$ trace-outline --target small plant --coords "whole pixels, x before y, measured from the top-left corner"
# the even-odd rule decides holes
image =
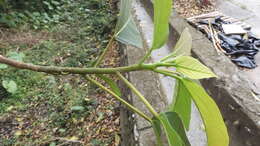
[[[98,66],[102,61],[107,51],[111,46],[112,42],[116,39],[124,43],[137,46],[138,47],[142,47],[142,40],[131,15],[131,0],[122,0],[120,4],[120,14],[114,34],[104,51],[92,67],[87,68],[69,67],[46,66],[42,66],[24,63],[16,60],[4,57],[0,54],[0,63],[6,64],[21,69],[26,69],[38,72],[43,72],[51,74],[67,75],[70,74],[80,74],[86,78],[86,79],[112,95],[131,110],[149,122],[154,129],[157,140],[159,146],[163,145],[161,137],[163,130],[167,137],[168,143],[171,146],[189,146],[190,144],[186,134],[189,129],[191,113],[191,102],[193,101],[199,110],[204,123],[209,146],[228,146],[229,142],[229,139],[226,127],[219,110],[216,104],[201,86],[193,80],[213,77],[217,77],[212,71],[195,59],[189,56],[191,49],[192,40],[190,35],[188,29],[185,29],[175,47],[175,51],[166,56],[159,61],[154,63],[144,63],[150,56],[153,51],[162,47],[166,42],[168,37],[169,31],[168,21],[171,13],[172,4],[172,0],[154,0],[154,37],[152,46],[144,57],[136,64],[114,68],[99,68]],[[174,95],[174,99],[165,112],[158,113],[147,100],[121,73],[128,72],[137,71],[139,70],[152,71],[176,79],[176,94]],[[153,116],[154,117],[150,117],[123,99],[119,89],[116,83],[105,74],[115,74],[137,95]],[[96,80],[95,81],[94,77],[100,78],[106,82],[110,89],[106,87]],[[83,107],[79,106],[72,108],[72,110],[77,111],[83,110]],[[175,71],[171,70],[173,66]]]
[[[110,21],[105,21],[102,15],[99,11],[105,13],[104,9],[108,7],[106,0],[97,1],[93,0],[86,1],[82,0],[78,1],[83,5],[72,4],[70,3],[74,3],[73,0],[26,0],[28,1],[20,0],[0,0],[0,25],[11,28],[26,25],[34,29],[50,29],[54,26],[58,24],[65,23],[71,23],[77,21],[74,17],[83,17],[86,19],[92,16],[92,19],[98,16],[100,21],[108,22]],[[99,9],[93,14],[89,14],[89,9]],[[77,13],[77,15],[72,15],[72,13]],[[93,29],[97,31],[100,29]],[[107,24],[103,26],[108,26]],[[92,21],[93,23],[96,21]]]
[[[2,84],[2,85],[9,93],[14,94],[17,90],[17,86],[15,81],[8,79],[3,79]],[[12,59],[18,61],[23,61],[24,54],[22,53],[13,52],[9,52],[8,54],[7,52],[7,56]],[[6,69],[8,66],[4,64],[0,64],[0,69]]]

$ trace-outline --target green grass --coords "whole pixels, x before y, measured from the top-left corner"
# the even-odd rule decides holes
[[[92,113],[97,111],[97,107],[103,99],[97,99],[95,94],[103,94],[97,92],[95,88],[88,84],[81,76],[75,75],[69,75],[63,76],[40,73],[23,70],[18,70],[10,67],[0,71],[0,80],[14,80],[18,86],[17,92],[1,100],[0,101],[0,117],[11,117],[11,122],[7,120],[0,122],[0,131],[5,131],[6,123],[14,124],[6,133],[0,136],[0,145],[35,145],[55,143],[59,144],[63,142],[54,138],[61,137],[69,138],[75,136],[80,140],[84,139],[88,135],[96,133],[94,128],[92,132],[86,130],[87,123]],[[113,29],[116,15],[110,9],[109,5],[103,1],[97,4],[94,0],[89,1],[81,0],[69,3],[63,6],[63,12],[59,16],[59,23],[55,24],[51,23],[47,24],[47,30],[32,31],[27,27],[21,27],[23,32],[30,31],[33,36],[43,32],[49,35],[41,39],[29,47],[25,41],[31,42],[33,40],[28,40],[15,44],[10,43],[8,39],[0,41],[0,45],[3,44],[8,47],[0,47],[0,52],[5,54],[12,51],[17,51],[25,54],[24,62],[44,65],[48,65],[88,67],[92,65],[97,57],[105,47],[108,42],[109,37]],[[93,120],[99,120],[97,123],[108,115],[104,114],[102,110],[113,110],[110,105],[106,107],[102,107]],[[107,145],[113,141],[113,137],[93,140],[93,143],[97,143]]]

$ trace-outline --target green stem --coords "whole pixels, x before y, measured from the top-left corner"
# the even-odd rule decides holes
[[[101,55],[99,56],[97,61],[94,66],[95,67],[99,66],[102,61],[110,48],[111,48],[112,45],[115,37],[115,35],[113,35],[109,41],[108,45],[106,47],[103,51]]]
[[[182,56],[180,55],[177,56],[172,53],[171,54],[160,59],[160,62],[168,62],[172,62],[177,59],[178,56]],[[169,60],[170,59],[172,60]],[[167,61],[167,60],[168,60],[169,61]]]
[[[170,67],[174,65],[175,64],[167,63],[163,63],[161,62],[149,64],[136,64],[128,66],[112,68],[98,68],[92,67],[88,68],[72,67],[67,67],[49,66],[45,66],[37,65],[21,62],[11,59],[5,57],[1,55],[0,56],[0,63],[1,63],[17,68],[21,69],[25,69],[34,71],[39,72],[43,72],[53,74],[78,74],[114,74],[117,72],[128,72],[142,70],[153,70],[157,68],[158,67],[162,67],[162,66],[166,67]]]
[[[160,59],[160,62],[163,62],[172,57],[169,55],[167,56],[166,56]]]
[[[112,91],[108,89],[97,81],[88,76],[86,76],[86,79],[93,83],[102,89],[106,91],[116,98],[118,100],[124,104],[130,109],[134,112],[138,114],[138,115],[142,117],[151,123],[152,123],[152,122],[151,118],[150,118],[142,112],[133,106],[123,99],[117,95]]]
[[[117,32],[115,32],[113,36],[111,38],[108,44],[102,53],[99,57],[97,61],[94,66],[95,67],[99,66],[102,61],[110,48],[111,48],[113,42],[116,36],[118,36],[125,28],[128,24],[131,19],[130,20],[130,16],[129,18],[122,28]]]
[[[145,61],[146,60],[149,58],[153,50],[151,49],[149,49],[145,56],[140,60],[139,64],[143,64]]]
[[[93,67],[89,68],[69,67],[48,66],[44,66],[31,64],[17,61],[12,59],[7,58],[1,55],[0,56],[0,63],[2,63],[16,68],[23,69],[32,70],[32,71],[49,73],[52,74],[113,74],[117,72],[127,72],[141,70],[152,70],[155,66],[155,64],[144,64],[140,65],[136,64],[130,66],[111,68],[95,68]]]
[[[173,74],[177,74],[178,72],[165,69],[156,69],[154,70],[159,70],[159,71]]]
[[[142,94],[135,88],[133,84],[128,81],[121,73],[117,72],[116,73],[119,77],[120,79],[124,81],[127,86],[133,91],[146,106],[151,113],[156,117],[159,117],[159,115],[154,109],[152,106]]]
[[[161,69],[154,69],[153,71],[164,75],[169,76],[176,79],[179,79],[182,78],[172,73],[177,73],[175,72],[171,72]]]

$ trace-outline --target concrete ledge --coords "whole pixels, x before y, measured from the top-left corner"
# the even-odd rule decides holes
[[[231,142],[230,146],[258,146],[260,143],[260,104],[251,93],[252,89],[252,85],[245,74],[235,66],[225,54],[217,54],[217,52],[210,41],[200,32],[192,27],[182,18],[175,12],[173,11],[170,22],[170,35],[168,44],[154,54],[153,53],[150,61],[155,61],[166,54],[172,51],[170,48],[176,43],[177,39],[183,30],[188,26],[193,38],[193,47],[192,52],[193,56],[199,59],[203,63],[214,71],[220,78],[214,79],[201,80],[201,82],[204,87],[216,102],[221,110],[223,116],[228,127]],[[151,72],[141,72],[136,72],[130,73],[128,77],[135,86],[145,95],[155,108],[158,111],[162,111],[170,103],[173,92],[174,80],[160,76]],[[140,16],[135,16],[139,27],[142,32],[145,41],[145,45],[149,47],[152,41],[152,23],[151,18],[147,19],[146,13],[152,16],[153,11],[151,1],[149,0],[142,0],[140,4],[139,0],[138,0],[134,0],[135,14],[138,12]],[[135,141],[124,145],[134,145],[151,146],[155,145],[155,137],[149,124],[141,118],[137,116],[135,119],[135,124],[134,129],[128,129],[128,133],[134,131]],[[192,114],[191,130],[188,132],[188,136],[193,146],[205,146],[206,144],[205,134],[201,127],[202,123],[198,112],[193,105]],[[134,64],[145,54],[146,50],[127,46],[126,51],[128,64]],[[144,106],[135,95],[129,93],[126,98],[145,113],[149,113]],[[131,119],[132,115],[128,113],[129,118]],[[127,138],[127,131],[124,136]],[[146,9],[140,11],[138,9]],[[132,135],[128,137],[131,139]]]
[[[183,31],[185,27],[189,28],[193,38],[193,48],[192,50],[193,56],[197,57],[199,60],[213,70],[219,77],[218,79],[210,79],[201,81],[202,84],[207,90],[217,103],[221,110],[227,125],[228,125],[229,131],[231,138],[231,146],[258,146],[260,143],[260,129],[259,131],[260,125],[260,106],[258,101],[252,95],[252,83],[250,83],[248,79],[238,68],[238,67],[231,62],[230,59],[223,54],[218,55],[215,49],[212,44],[204,35],[193,28],[182,18],[175,12],[173,12],[170,23],[173,29],[179,34]]]
[[[158,112],[165,108],[166,107],[166,103],[165,99],[162,95],[162,90],[159,81],[158,75],[152,72],[142,71],[138,71],[136,72],[132,72],[128,75],[131,81],[147,99],[153,106]],[[138,116],[135,116],[136,120],[135,131],[136,140],[140,146],[152,146],[156,144],[155,137],[153,133],[153,130],[149,123],[142,118]],[[141,50],[133,47],[128,46],[127,48],[127,52],[129,64],[133,64],[138,62],[135,62],[139,60],[143,57],[144,53],[145,50]],[[135,94],[132,94],[132,101],[135,106],[146,114],[150,116],[151,117],[152,116],[144,105]]]
[[[168,47],[174,46],[177,39],[183,30],[187,27],[189,28],[193,38],[193,48],[192,50],[193,56],[197,58],[203,63],[213,70],[219,77],[218,79],[214,79],[202,80],[201,83],[218,104],[221,110],[226,123],[228,127],[231,140],[231,146],[258,146],[260,142],[260,130],[259,132],[260,124],[260,115],[259,117],[260,109],[259,103],[254,97],[251,93],[252,89],[252,85],[249,81],[247,77],[230,61],[230,59],[223,54],[217,54],[217,52],[210,41],[200,32],[192,27],[182,18],[175,12],[172,13],[170,24],[171,26],[171,32],[170,39],[168,43]],[[150,0],[142,0],[143,7],[144,7],[150,16],[152,16],[152,5]],[[146,128],[145,131],[141,133],[140,137],[144,137],[143,141],[151,142],[151,135]],[[158,90],[163,91],[164,95],[168,93],[163,87],[157,88],[159,89],[151,88],[150,87],[150,91]],[[205,144],[200,143],[199,145],[196,141],[205,141],[205,139],[195,139],[192,145],[201,146]],[[135,52],[134,55],[140,55],[140,51],[141,52],[145,50],[140,50],[136,52],[134,50],[130,51],[131,53]],[[169,99],[166,99],[166,104],[164,101],[160,106],[163,107],[169,103]],[[134,81],[138,85],[143,78],[142,77]],[[146,43],[148,47],[152,40],[148,38]],[[150,77],[154,78],[152,74],[148,74],[144,76],[146,77],[150,76]],[[131,75],[138,76],[143,76],[137,73]],[[149,92],[149,90],[144,89],[143,92]],[[145,128],[146,124],[140,125],[142,126],[138,125]],[[156,94],[155,96],[149,96],[152,98],[156,98]],[[158,103],[160,105],[160,101],[153,101]],[[144,86],[140,86],[140,88],[145,88]],[[191,137],[196,134],[192,133]],[[198,128],[198,125],[193,126]],[[151,33],[147,34],[151,36]],[[161,52],[155,52],[157,54]],[[161,83],[162,87],[163,85],[162,81]],[[147,141],[147,137],[150,139]],[[138,101],[135,103],[138,104]],[[155,86],[151,84],[153,87]]]
[[[140,91],[155,108],[159,112],[165,110],[167,106],[172,102],[172,96],[173,98],[175,80],[169,77],[166,77],[152,72],[146,71],[139,71],[137,72],[133,72],[129,74],[129,79]],[[153,33],[153,23],[149,15],[142,5],[139,0],[135,0],[133,6],[135,19],[144,39],[144,43],[147,48],[151,48]],[[193,146],[206,146],[206,136],[204,131],[202,127],[203,124],[198,111],[193,104],[192,110],[192,114],[191,118],[192,122],[188,133],[188,137],[190,141]],[[152,128],[148,123],[138,116],[135,116],[135,134],[137,145],[148,146],[155,146],[156,143]],[[127,46],[126,51],[129,65],[136,63],[145,55],[146,49],[141,49]],[[153,52],[149,61],[147,62],[154,62],[158,61],[163,57],[167,55],[171,51],[169,46],[174,45],[170,41],[169,44],[164,46],[160,49]],[[132,102],[137,108],[150,115],[148,110],[146,108],[138,99],[136,95],[132,94]],[[171,36],[174,37],[173,33]]]

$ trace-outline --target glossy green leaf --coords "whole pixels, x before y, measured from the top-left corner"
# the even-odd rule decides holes
[[[164,112],[166,113],[161,113],[159,117],[162,125],[164,128],[167,138],[168,142],[170,146],[190,146],[190,144],[186,135],[184,127],[180,118],[177,113],[173,112]]]
[[[119,32],[126,24],[129,20],[129,18],[131,14],[132,0],[120,0],[119,13],[119,15],[116,27],[115,32]]]
[[[156,135],[157,143],[158,146],[163,146],[162,140],[161,137],[162,139],[161,135],[162,133],[161,128],[161,124],[159,119],[155,118],[153,118],[152,121],[152,125],[155,135]]]
[[[171,58],[178,56],[190,56],[192,47],[192,38],[188,28],[185,28],[176,44],[174,48],[174,51],[171,53],[166,57],[161,60],[164,61]]]
[[[177,43],[174,49],[174,50],[173,54],[177,56],[190,56],[192,47],[192,37],[190,33],[188,28],[185,28],[180,37],[180,38]]]
[[[175,130],[171,125],[171,124],[168,118],[165,114],[161,114],[160,116],[160,120],[166,134],[169,145],[170,146],[183,146],[184,143],[183,142],[181,138]]]
[[[132,45],[139,48],[143,48],[143,45],[141,35],[137,28],[135,23],[134,22],[132,17],[130,16],[129,20],[126,25],[127,26],[123,27],[121,31],[116,35],[116,39],[122,43],[129,45]]]
[[[190,80],[186,79],[182,79],[181,81],[191,96],[198,109],[200,113],[204,123],[208,141],[208,146],[228,146],[229,144],[229,138],[227,130],[221,114],[216,104],[213,100],[200,85]]]
[[[179,56],[181,57],[177,57],[173,62],[175,64],[174,66],[176,67],[176,71],[183,74],[184,75],[192,79],[200,79],[213,77],[217,77],[210,69],[201,63],[196,59],[192,57],[188,56]]]
[[[110,87],[113,92],[120,97],[121,97],[121,92],[117,84],[115,83],[117,82],[115,82],[111,79],[110,78],[105,76],[106,75],[97,75],[97,76],[106,82]]]
[[[172,4],[173,6],[173,1],[171,0],[154,0],[154,25],[153,42],[152,49],[158,49],[162,47],[166,42],[168,38],[169,32],[169,19],[171,14]]]
[[[121,0],[120,3],[120,8],[119,6],[120,11],[115,32],[115,36],[117,40],[123,43],[128,45],[132,45],[136,47],[141,48],[143,47],[141,35],[137,28],[137,27],[132,17],[131,11],[132,5],[132,0]]]
[[[14,94],[17,90],[17,85],[14,81],[10,80],[11,81],[3,80],[2,83],[3,87],[10,93]]]
[[[187,90],[186,88],[181,81],[177,80],[176,81],[175,90],[175,94],[173,98],[173,100],[174,100],[170,106],[170,111],[176,112],[181,118],[183,122],[186,129],[187,129],[188,131],[191,117],[191,96]]]

